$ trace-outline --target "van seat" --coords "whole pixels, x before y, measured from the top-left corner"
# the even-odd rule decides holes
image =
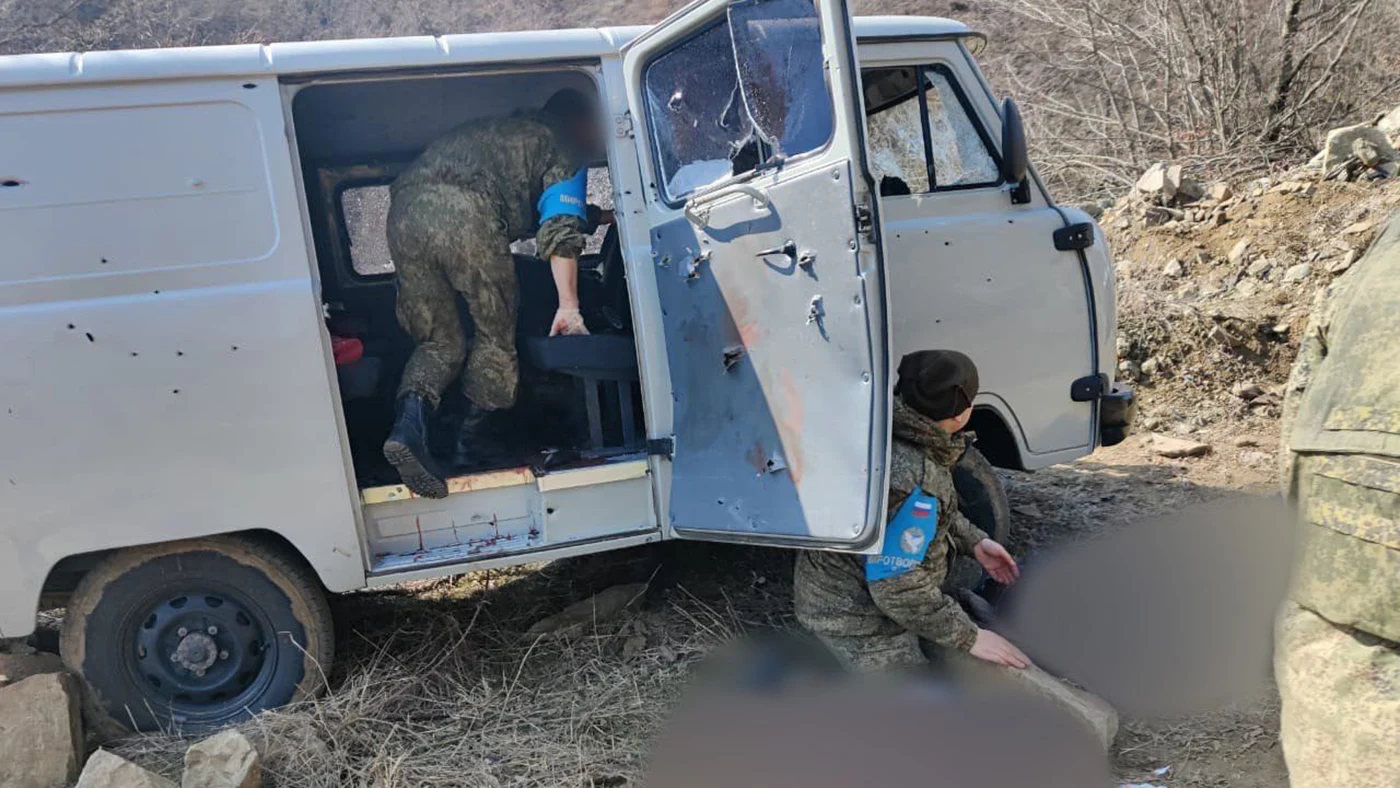
[[[629,335],[594,334],[577,336],[531,337],[524,342],[528,362],[537,369],[569,375],[577,379],[583,391],[589,430],[589,448],[596,450],[604,448],[602,417],[600,398],[606,386],[611,386],[615,395],[621,432],[622,448],[633,448],[638,444],[634,420],[635,407],[631,383],[639,379],[636,351],[633,338]]]

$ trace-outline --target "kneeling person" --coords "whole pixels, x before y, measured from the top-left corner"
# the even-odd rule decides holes
[[[799,551],[796,561],[794,585],[796,617],[852,669],[862,671],[907,667],[927,662],[920,641],[960,651],[989,662],[1020,668],[1030,666],[1030,659],[997,633],[978,627],[956,601],[941,591],[955,553],[972,554],[997,582],[1013,584],[1020,571],[1010,553],[960,514],[951,471],[966,447],[958,432],[967,425],[978,388],[977,370],[968,356],[952,351],[921,351],[902,358],[896,382],[885,546],[880,555],[862,556],[815,551]]]

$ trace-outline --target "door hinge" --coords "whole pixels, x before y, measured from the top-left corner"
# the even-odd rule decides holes
[[[1094,225],[1086,222],[1065,226],[1054,231],[1053,238],[1055,248],[1060,251],[1072,251],[1090,248],[1095,242]]]
[[[615,116],[615,135],[619,138],[631,138],[633,135],[633,121],[629,110]]]
[[[663,437],[665,438],[648,439],[646,442],[646,452],[648,456],[660,456],[669,459],[673,458],[674,454],[675,444],[674,437]]]
[[[856,224],[858,233],[868,240],[873,242],[874,221],[873,212],[870,206],[862,202],[854,206]]]
[[[1072,382],[1070,394],[1072,402],[1089,402],[1099,400],[1108,389],[1109,385],[1107,376],[1102,373],[1079,378]]]

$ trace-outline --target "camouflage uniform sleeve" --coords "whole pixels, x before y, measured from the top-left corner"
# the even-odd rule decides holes
[[[538,256],[545,260],[558,256],[577,259],[582,253],[586,245],[587,237],[583,231],[580,219],[574,216],[561,215],[550,218],[543,223],[536,236]]]
[[[584,227],[585,222],[576,216],[560,215],[551,218],[542,223],[536,235],[537,255],[546,261],[556,256],[578,259],[586,246],[587,238]],[[549,153],[549,161],[542,178],[542,190],[546,190],[556,184],[573,178],[578,169],[567,154],[556,147]]]
[[[869,590],[875,604],[883,613],[908,631],[940,646],[961,651],[970,650],[976,638],[978,628],[955,600],[941,592],[941,581],[945,573],[930,567],[925,563],[905,573],[870,583]]]
[[[948,522],[949,533],[958,552],[964,555],[972,555],[975,546],[984,539],[990,538],[988,534],[969,521],[955,506],[948,509],[946,518]]]

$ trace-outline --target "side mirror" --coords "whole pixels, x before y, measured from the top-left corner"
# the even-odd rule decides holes
[[[1011,195],[1014,204],[1028,203],[1030,198],[1028,177],[1029,161],[1028,146],[1021,114],[1015,101],[1008,97],[1003,102],[1001,110],[1002,118],[1001,169],[1004,182],[1016,186]]]

